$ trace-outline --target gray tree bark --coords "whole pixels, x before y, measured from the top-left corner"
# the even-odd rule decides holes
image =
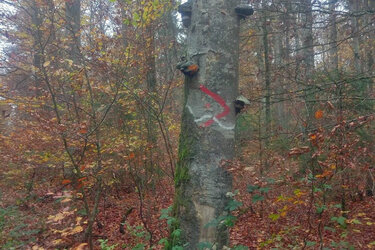
[[[374,41],[375,37],[375,32],[373,28],[372,29],[373,25],[371,25],[372,20],[375,10],[375,1],[371,0],[365,0],[364,3],[364,10],[367,10],[368,13],[365,15],[364,20],[364,26],[368,28],[367,42],[366,55],[367,53],[366,72],[367,76],[370,78],[374,71],[374,59],[375,49],[371,42],[372,41]],[[371,79],[368,88],[369,97],[373,92],[373,85],[374,79]]]
[[[349,10],[351,13],[351,18],[352,32],[353,42],[352,47],[353,45],[354,59],[354,65],[356,73],[359,74],[362,72],[361,58],[360,53],[360,40],[359,35],[360,37],[359,30],[359,17],[357,16],[359,11],[359,0],[349,0]]]
[[[275,52],[275,67],[277,70],[277,74],[280,75],[279,71],[283,70],[283,64],[285,64],[285,61],[283,61],[284,57],[283,56],[283,41],[282,37],[284,32],[282,30],[275,34],[275,46],[274,44]],[[281,101],[276,104],[276,113],[277,119],[281,128],[286,129],[287,127],[287,113],[285,109],[285,101]],[[282,77],[275,77],[276,90],[277,92],[276,99],[285,99],[286,95],[281,93],[285,92],[284,91],[285,81]],[[286,34],[287,37],[290,34]]]
[[[301,66],[302,78],[300,79],[301,83],[308,84],[304,86],[304,91],[306,106],[306,121],[305,132],[310,128],[312,119],[313,107],[311,100],[315,98],[312,93],[313,88],[311,80],[311,76],[313,72],[314,68],[314,43],[313,30],[312,28],[313,24],[312,5],[311,0],[301,0],[301,15],[302,27],[301,31],[302,53],[301,52],[302,57]]]
[[[71,60],[76,60],[79,58],[80,34],[80,21],[81,15],[80,11],[81,1],[79,0],[74,0],[70,1],[66,1],[65,5],[66,11],[65,9],[66,22],[67,34],[70,40],[70,55],[71,55],[73,59]]]
[[[337,0],[331,0],[329,4],[330,15],[329,17],[330,41],[329,40],[330,45],[329,56],[330,66],[329,68],[333,70],[338,70],[338,63],[339,59],[338,58],[337,37],[336,13],[335,9],[336,7]]]
[[[286,11],[281,18],[281,24],[283,21],[285,29],[280,32],[278,39],[281,39],[281,41],[277,40],[276,45],[281,54],[281,58],[276,57],[276,64],[280,64],[280,70],[285,73],[289,74],[288,66],[290,62],[291,44],[290,37],[293,32],[291,25],[293,17],[292,12],[292,5],[291,0],[282,0],[281,2],[284,4]],[[278,80],[281,82],[280,93],[284,93],[283,95],[279,95],[279,98],[286,99],[280,103],[280,107],[279,118],[281,125],[284,131],[289,131],[289,122],[291,118],[290,112],[288,110],[289,103],[288,98],[288,94],[289,89],[289,85],[284,77],[280,77],[283,79]],[[285,45],[283,47],[283,41]]]
[[[265,97],[265,131],[266,129],[265,142],[266,146],[268,146],[269,142],[269,138],[271,134],[271,79],[270,54],[270,50],[268,34],[268,9],[267,5],[268,3],[264,0],[262,2],[263,20],[262,24],[263,36],[264,58],[264,70],[265,68],[264,74],[265,88],[266,92]]]
[[[127,18],[126,11],[125,7],[126,7],[123,0],[119,0],[117,1],[120,8],[121,18],[121,32],[123,44],[125,50],[128,45],[128,40],[126,34],[127,31],[129,27],[125,21]]]
[[[35,95],[39,97],[41,93],[40,88],[40,82],[39,77],[41,65],[42,56],[41,45],[42,43],[41,38],[42,40],[41,23],[42,25],[41,12],[40,8],[37,4],[36,1],[32,0],[29,4],[30,4],[30,11],[32,26],[33,48],[33,67],[34,65],[33,73],[33,77],[35,89]]]
[[[372,47],[372,42],[375,38],[375,33],[374,29],[371,30],[372,26],[371,24],[371,20],[373,17],[375,10],[375,1],[371,0],[364,0],[364,10],[367,10],[368,14],[364,18],[364,26],[369,28],[368,29],[367,45],[366,52],[367,56],[366,71],[366,75],[369,79],[368,87],[366,92],[369,97],[373,95],[374,91],[373,87],[374,85],[374,78],[372,77],[374,70],[374,58],[375,50],[373,45]],[[374,196],[375,188],[374,169],[367,169],[366,178],[366,194],[369,196]]]
[[[33,33],[32,33],[34,40],[34,47],[33,66],[39,70],[41,63],[40,40],[42,37],[41,27],[40,26],[42,22],[40,15],[40,10],[38,6],[35,1],[30,1],[31,6],[30,7],[31,19],[33,27]]]
[[[154,28],[151,23],[145,30],[146,34],[145,35],[145,40],[147,41],[145,50],[147,51],[147,60],[146,58],[147,64],[146,83],[148,94],[148,104],[151,108],[154,105],[152,100],[156,98],[157,94],[157,82],[156,73],[155,50],[155,39]],[[146,122],[148,137],[147,135],[147,140],[151,145],[155,144],[157,139],[156,134],[156,130],[155,115],[150,108],[147,115],[147,122]],[[150,150],[150,164],[152,165],[152,150]]]
[[[208,223],[228,214],[226,210],[228,199],[226,195],[231,189],[231,175],[225,170],[226,162],[234,157],[235,132],[235,117],[233,103],[237,95],[238,83],[239,29],[240,20],[234,9],[240,0],[193,0],[192,5],[192,11],[191,24],[188,31],[187,53],[188,59],[199,65],[200,69],[198,73],[192,77],[187,76],[185,82],[185,100],[182,121],[179,150],[179,160],[175,176],[176,194],[174,206],[174,213],[178,217],[179,227],[182,231],[181,242],[189,243],[184,249],[198,249],[199,242],[208,242],[215,245],[217,250],[228,244],[228,234],[225,226],[209,226]]]
[[[302,20],[301,41],[302,39],[302,57],[303,75],[305,80],[309,80],[310,77],[314,69],[314,48],[313,31],[312,27],[313,23],[312,6],[311,0],[302,0],[301,2],[302,12],[301,16]]]

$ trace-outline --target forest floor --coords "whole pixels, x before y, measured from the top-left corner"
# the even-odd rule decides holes
[[[345,195],[345,209],[341,209],[341,197],[332,197],[326,192],[323,205],[319,192],[312,192],[311,186],[304,180],[293,177],[292,171],[281,171],[280,165],[261,178],[253,168],[236,169],[234,175],[234,190],[239,190],[235,198],[243,204],[234,213],[238,218],[230,233],[232,246],[241,245],[254,249],[375,249],[375,202],[374,197],[354,196],[348,191]],[[9,171],[2,173],[0,185],[1,192],[0,209],[0,245],[5,249],[86,249],[83,243],[83,234],[86,223],[85,214],[80,208],[81,204],[73,195],[73,191],[67,188],[56,191],[46,184],[35,185],[31,195],[25,195],[25,180],[15,182],[15,178],[20,174]],[[94,231],[94,237],[97,249],[147,249],[151,244],[154,249],[164,249],[159,240],[168,237],[168,227],[166,221],[160,219],[161,211],[172,204],[174,190],[170,179],[162,179],[155,183],[154,189],[140,194],[133,189],[119,186],[105,189],[100,206],[100,211]],[[124,222],[124,230],[120,232],[120,222]],[[35,180],[42,178],[42,174],[36,174]]]

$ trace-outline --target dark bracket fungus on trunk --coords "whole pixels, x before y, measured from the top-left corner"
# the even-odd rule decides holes
[[[186,60],[185,56],[184,58],[183,56],[181,59],[181,62],[177,64],[176,68],[180,70],[184,75],[192,77],[193,76],[199,71],[199,66],[193,62],[191,61]]]
[[[241,18],[245,18],[252,15],[254,12],[253,8],[249,4],[245,4],[241,3],[240,5],[236,6],[235,11]]]

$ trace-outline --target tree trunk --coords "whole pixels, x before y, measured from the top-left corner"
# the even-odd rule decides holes
[[[262,24],[263,36],[264,58],[264,70],[265,68],[264,74],[265,88],[266,92],[265,97],[265,127],[266,131],[265,138],[265,144],[267,147],[269,143],[269,139],[271,135],[271,104],[270,100],[271,96],[271,82],[270,59],[270,50],[268,34],[268,17],[267,2],[264,0],[262,2],[263,20]]]
[[[287,113],[285,109],[286,107],[285,103],[286,95],[282,93],[284,92],[285,81],[281,76],[280,71],[281,73],[283,69],[284,71],[283,63],[285,63],[285,61],[283,61],[283,54],[282,31],[281,31],[275,34],[275,63],[276,73],[275,71],[276,76],[274,77],[276,86],[276,98],[275,96],[276,101],[278,101],[275,108],[276,108],[278,124],[282,130],[288,129],[287,128]]]
[[[199,242],[208,242],[215,245],[217,250],[228,244],[228,235],[226,227],[221,223],[213,225],[207,225],[222,216],[228,215],[227,206],[228,199],[226,195],[231,189],[231,177],[226,168],[226,161],[234,158],[235,118],[233,103],[237,94],[238,84],[239,28],[239,17],[235,14],[234,7],[240,2],[236,0],[195,0],[192,4],[192,18],[188,33],[187,55],[189,60],[199,65],[200,69],[198,73],[192,77],[187,76],[185,82],[185,100],[182,121],[179,150],[179,161],[175,176],[176,194],[174,206],[174,213],[178,218],[179,226],[182,231],[180,244],[188,243],[185,249],[198,249]]]
[[[153,105],[153,99],[155,99],[157,95],[156,87],[157,81],[156,76],[155,47],[154,28],[151,23],[145,30],[146,34],[145,39],[147,42],[145,50],[147,51],[147,56],[146,61],[147,65],[146,82],[148,94],[148,104],[151,108]],[[148,134],[147,139],[148,143],[154,145],[157,139],[156,136],[156,132],[155,127],[156,129],[155,116],[157,114],[153,114],[153,110],[149,108],[147,116],[147,132]],[[152,162],[152,154],[150,159]],[[152,149],[150,152],[152,153]]]
[[[349,10],[351,13],[352,32],[353,42],[354,62],[354,67],[357,74],[359,74],[362,72],[361,65],[360,50],[359,29],[359,17],[357,17],[359,10],[359,0],[349,0]]]
[[[372,77],[374,70],[374,56],[375,52],[374,48],[373,43],[375,36],[375,32],[373,28],[371,31],[371,20],[373,17],[375,9],[375,1],[371,0],[365,0],[364,9],[368,11],[368,13],[365,17],[364,24],[365,27],[369,27],[367,41],[367,45],[366,52],[367,56],[366,71],[366,75],[368,78],[367,96],[371,98],[374,94],[373,92],[374,78]],[[375,191],[374,168],[368,168],[366,175],[366,192],[367,196],[373,196]],[[373,109],[373,104],[372,107]]]
[[[285,103],[285,94],[283,94],[284,90],[285,81],[282,77],[278,77],[282,74],[279,73],[284,69],[283,65],[285,57],[284,55],[285,51],[283,49],[283,37],[289,37],[289,28],[287,24],[288,23],[287,18],[287,13],[283,13],[285,14],[275,19],[279,23],[285,23],[285,29],[281,25],[277,27],[279,31],[275,33],[274,44],[275,68],[274,79],[276,87],[276,93],[275,98],[277,102],[275,109],[276,109],[275,116],[277,117],[278,125],[283,130],[287,128],[286,122],[287,122],[286,118]],[[282,3],[280,0],[277,4],[281,5]]]
[[[79,54],[80,38],[80,33],[79,35],[80,29],[80,8],[81,4],[80,0],[74,0],[70,1],[66,1],[65,5],[66,11],[65,10],[66,22],[67,34],[70,39],[69,43],[70,49],[70,55],[77,60]]]
[[[41,66],[41,55],[42,57],[41,47],[42,41],[41,43],[42,36],[41,27],[42,21],[40,15],[40,8],[37,4],[36,1],[31,1],[30,4],[31,4],[30,9],[31,18],[32,26],[33,46],[33,64],[34,68],[33,71],[33,75],[35,90],[35,95],[39,97],[41,93],[39,76],[40,72],[39,73]]]
[[[311,80],[311,76],[313,72],[314,68],[314,49],[313,30],[312,28],[313,24],[312,5],[311,0],[301,0],[301,10],[302,28],[301,32],[302,50],[302,60],[301,65],[302,79],[298,79],[305,84],[304,87],[304,91],[306,106],[306,118],[305,131],[308,131],[311,125],[313,109],[312,100],[314,98],[313,93],[313,86]]]
[[[330,69],[333,70],[337,71],[338,69],[338,58],[337,37],[337,31],[336,18],[336,14],[335,9],[337,0],[332,0],[329,4],[329,8],[330,12],[329,21],[330,37],[329,42],[330,46],[329,55]]]
[[[40,11],[38,6],[36,2],[32,0],[31,5],[32,3],[31,10],[31,19],[33,27],[33,33],[34,43],[34,47],[33,66],[38,69],[40,68],[41,62],[40,43],[40,39],[42,39],[41,24],[42,22],[40,16]]]
[[[313,23],[312,6],[311,0],[302,0],[302,25],[303,25],[301,34],[302,46],[302,61],[304,77],[305,80],[309,80],[311,75],[314,68],[314,54],[313,31],[312,27]]]
[[[123,0],[118,0],[119,8],[120,6],[121,20],[121,32],[123,44],[125,50],[128,45],[128,40],[126,34],[127,31],[129,27],[125,21],[126,20],[127,20],[126,10],[125,7],[126,7]]]
[[[369,28],[368,29],[367,45],[366,52],[367,56],[366,71],[367,76],[370,78],[369,81],[368,89],[367,91],[370,97],[373,93],[373,86],[374,80],[372,77],[372,75],[374,71],[374,59],[375,49],[373,45],[373,42],[375,38],[375,32],[371,24],[375,10],[375,1],[371,0],[365,0],[364,9],[368,11],[364,18],[364,26]]]

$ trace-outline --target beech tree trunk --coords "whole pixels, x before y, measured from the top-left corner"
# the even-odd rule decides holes
[[[41,41],[42,37],[41,26],[42,22],[40,14],[40,8],[37,4],[36,1],[32,0],[34,1],[30,1],[29,11],[31,16],[32,29],[33,45],[33,67],[34,65],[33,73],[33,77],[35,89],[35,94],[36,96],[40,96],[40,86],[39,73],[41,66],[41,55],[42,57],[41,46],[42,42]]]
[[[277,101],[275,109],[276,109],[275,116],[277,118],[278,124],[283,130],[287,128],[286,123],[287,122],[286,117],[285,102],[284,100],[286,95],[282,94],[284,91],[285,81],[279,76],[279,72],[283,67],[284,60],[283,41],[283,37],[289,35],[288,29],[282,30],[282,27],[278,27],[279,31],[275,33],[274,37],[274,42],[275,74],[274,78],[276,91],[275,99]],[[285,18],[286,13],[276,19],[279,23],[286,22],[286,16]],[[280,1],[278,4],[282,3]]]
[[[231,189],[231,177],[226,169],[227,161],[234,157],[235,133],[235,117],[233,103],[236,97],[238,88],[239,25],[240,21],[234,9],[240,0],[193,0],[192,5],[192,11],[191,24],[188,30],[187,47],[187,58],[200,66],[199,72],[192,77],[186,77],[185,84],[185,100],[182,121],[179,150],[179,160],[175,176],[176,194],[174,206],[174,212],[179,222],[177,226],[181,229],[181,242],[185,243],[184,249],[198,249],[198,245],[203,242],[215,245],[217,250],[228,244],[228,234],[226,228],[221,222],[219,226],[210,224],[221,216],[225,216],[229,213],[226,208],[228,200],[226,195]]]
[[[329,41],[330,45],[329,55],[330,59],[330,69],[338,71],[338,63],[339,59],[338,58],[337,37],[336,13],[335,9],[336,7],[337,0],[332,0],[329,4],[330,15],[329,20],[330,37]]]
[[[40,29],[40,26],[42,22],[40,16],[40,10],[38,6],[35,1],[31,1],[30,4],[31,4],[30,9],[31,17],[31,21],[33,26],[32,35],[34,39],[34,49],[33,62],[33,66],[38,69],[40,68],[41,62],[40,43],[40,39],[42,39],[42,33]]]
[[[349,0],[349,10],[351,13],[352,32],[353,42],[352,47],[353,45],[354,59],[354,64],[355,70],[357,74],[361,74],[362,73],[362,69],[360,51],[360,40],[359,35],[360,37],[359,30],[359,17],[357,16],[359,11],[359,1],[357,0]]]
[[[314,99],[313,92],[313,81],[312,83],[311,78],[314,68],[314,41],[312,25],[313,26],[312,4],[311,0],[301,0],[301,23],[302,21],[301,38],[302,45],[301,52],[302,58],[301,65],[301,69],[302,77],[299,79],[303,84],[306,106],[306,122],[304,130],[305,132],[309,130],[312,124],[313,116],[313,105],[311,101]]]
[[[126,7],[123,0],[119,0],[117,1],[120,8],[121,18],[121,32],[123,44],[125,50],[128,45],[128,38],[126,35],[126,33],[129,28],[129,26],[125,21],[127,18],[126,11]]]
[[[70,54],[73,59],[73,60],[77,60],[79,56],[80,37],[79,33],[80,29],[80,17],[81,19],[80,8],[81,4],[80,0],[74,0],[70,1],[66,1],[65,5],[66,11],[65,10],[66,20],[66,25],[68,36],[70,40]]]
[[[369,42],[367,42],[366,53],[367,56],[366,61],[366,73],[369,78],[370,78],[374,71],[374,59],[375,49],[373,43],[370,41],[374,41],[375,37],[375,32],[371,24],[375,10],[375,1],[371,0],[365,0],[364,2],[364,7],[363,7],[367,12],[367,13],[364,18],[364,26],[369,28],[368,29],[368,37],[367,39]],[[373,85],[374,79],[369,79],[368,93],[370,97],[373,92]]]
[[[302,23],[301,37],[302,43],[302,62],[303,70],[302,68],[304,79],[305,81],[309,81],[312,73],[314,69],[314,49],[313,30],[312,28],[313,24],[312,5],[311,0],[302,0],[302,15],[301,13]]]
[[[271,134],[271,77],[270,58],[270,53],[268,33],[268,11],[267,2],[264,0],[262,2],[263,20],[262,24],[263,36],[264,58],[264,66],[265,72],[264,70],[265,92],[266,90],[265,97],[265,133],[266,131],[265,138],[265,143],[267,147],[268,145],[270,140]]]
[[[367,88],[367,96],[371,97],[374,93],[373,89],[374,83],[374,77],[372,77],[374,70],[374,57],[375,51],[372,41],[374,41],[375,36],[375,32],[370,24],[374,14],[375,10],[375,1],[371,0],[364,0],[364,9],[368,12],[364,19],[364,26],[368,28],[368,43],[366,49],[367,59],[365,72],[369,82]],[[368,168],[366,175],[366,192],[367,196],[374,196],[375,189],[374,168]]]

